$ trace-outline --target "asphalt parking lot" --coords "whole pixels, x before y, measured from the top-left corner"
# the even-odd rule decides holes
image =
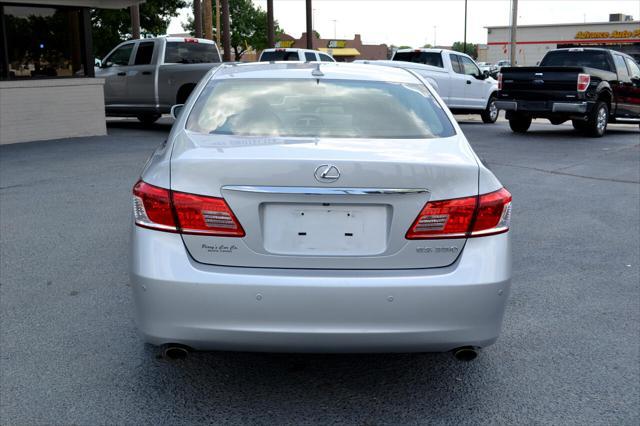
[[[513,287],[500,340],[471,363],[459,363],[450,354],[302,355],[227,353],[198,353],[183,361],[170,362],[157,358],[154,349],[141,343],[133,326],[133,305],[127,274],[130,215],[130,190],[150,152],[168,135],[169,123],[144,129],[133,120],[111,121],[108,136],[0,146],[0,403],[0,424],[290,424],[506,424],[639,424],[640,418],[640,134],[637,126],[612,126],[604,139],[579,137],[569,125],[534,124],[526,135],[513,135],[504,121],[491,126],[464,119],[462,126],[473,147],[514,195],[513,232],[514,266]]]

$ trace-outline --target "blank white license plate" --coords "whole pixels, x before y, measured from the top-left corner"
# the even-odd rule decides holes
[[[387,207],[383,205],[351,205],[277,204],[273,203],[264,205],[263,226],[264,247],[267,251],[276,254],[296,255],[353,256],[373,255],[382,253],[386,250],[388,221],[387,216]]]

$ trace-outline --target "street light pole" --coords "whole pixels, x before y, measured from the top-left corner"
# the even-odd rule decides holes
[[[130,6],[130,14],[132,33],[132,39],[140,39],[140,21],[139,4],[134,5]]]
[[[306,35],[307,33],[306,48],[309,49],[313,49],[313,36],[312,13],[312,0],[306,0]]]
[[[332,20],[334,24],[334,39],[337,39],[337,30],[336,32],[337,24],[337,20],[335,19]]]
[[[275,47],[275,40],[274,21],[273,4],[273,0],[267,0],[267,43],[269,48]]]
[[[463,53],[467,54],[467,0],[465,0],[464,9],[464,32],[463,49]]]
[[[510,52],[510,65],[515,67],[517,60],[517,52],[516,48],[517,32],[517,0],[512,0],[512,10],[511,29]]]

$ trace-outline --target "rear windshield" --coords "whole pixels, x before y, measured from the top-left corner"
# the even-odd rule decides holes
[[[333,80],[235,79],[210,82],[198,99],[187,121],[187,129],[201,133],[228,135],[300,137],[353,138],[410,138],[415,139],[452,136],[456,132],[445,113],[423,85],[398,83],[345,80]]]
[[[278,61],[299,61],[299,55],[297,51],[267,51],[263,52],[259,60],[265,62]]]
[[[393,57],[393,61],[400,61],[420,63],[424,64],[438,67],[443,68],[442,55],[438,52],[421,52],[396,52]]]
[[[602,51],[589,50],[585,51],[556,51],[547,53],[544,57],[539,66],[567,66],[588,67],[608,71],[612,71],[611,67],[608,60],[607,54]]]
[[[213,63],[220,62],[219,54],[214,44],[210,43],[184,42],[167,42],[164,63]]]

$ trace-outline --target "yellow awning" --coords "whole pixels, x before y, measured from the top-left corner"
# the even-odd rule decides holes
[[[357,49],[353,48],[335,48],[331,49],[327,48],[319,48],[320,51],[326,52],[332,54],[332,56],[358,56],[361,54],[360,53]]]

